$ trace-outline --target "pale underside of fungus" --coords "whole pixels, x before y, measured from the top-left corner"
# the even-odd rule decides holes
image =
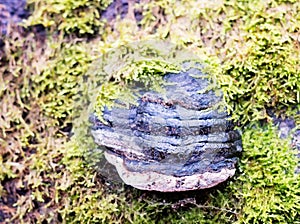
[[[114,107],[104,109],[101,120],[94,113],[90,119],[92,123],[91,132],[96,143],[106,149],[104,154],[107,161],[114,165],[121,179],[127,184],[139,189],[167,192],[195,190],[209,188],[227,180],[235,174],[238,156],[242,150],[240,134],[235,130],[222,103],[222,94],[213,88],[210,80],[198,67],[191,67],[178,73],[169,73],[164,76],[164,84],[160,92],[142,88],[139,83],[134,89],[138,92],[136,102],[127,106],[122,100],[116,100]]]

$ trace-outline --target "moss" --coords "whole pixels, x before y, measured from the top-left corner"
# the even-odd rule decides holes
[[[105,9],[112,1],[108,0],[95,0],[91,1],[85,0],[76,1],[66,0],[61,1],[55,0],[46,1],[40,0],[31,0],[26,3],[29,5],[29,8],[33,8],[33,13],[27,21],[27,25],[36,25],[40,24],[47,28],[53,32],[57,30],[62,31],[67,34],[78,33],[79,35],[88,34],[95,34],[100,31],[104,24],[103,21],[100,21],[100,15],[101,11]]]
[[[83,76],[87,71],[93,57],[89,52],[90,51],[90,47],[82,43],[57,43],[49,48],[49,58],[47,59],[46,66],[39,71],[41,73],[35,74],[31,77],[32,83],[31,89],[33,89],[32,94],[40,103],[41,107],[45,114],[56,119],[63,120],[71,116],[76,99],[80,97],[78,88],[80,83],[83,82]]]
[[[240,165],[241,173],[233,187],[237,198],[241,198],[243,204],[239,221],[243,223],[294,223],[300,219],[300,182],[299,175],[295,174],[296,169],[299,161],[296,156],[297,150],[291,149],[290,143],[289,139],[283,139],[279,138],[279,134],[276,127],[269,125],[263,127],[258,124],[251,124],[243,134],[243,141],[244,153]]]
[[[299,90],[300,70],[298,61],[300,56],[297,47],[294,42],[293,35],[299,28],[294,27],[292,28],[288,25],[290,16],[297,18],[295,14],[277,10],[265,2],[255,1],[255,3],[249,3],[239,4],[240,7],[233,10],[239,10],[240,18],[238,27],[239,31],[243,36],[239,48],[230,48],[223,63],[223,76],[221,82],[225,93],[225,97],[232,106],[232,113],[235,119],[243,123],[250,121],[268,118],[268,108],[276,108],[277,111],[281,111],[292,105],[297,106],[299,103],[300,88]],[[288,7],[297,8],[297,5]]]

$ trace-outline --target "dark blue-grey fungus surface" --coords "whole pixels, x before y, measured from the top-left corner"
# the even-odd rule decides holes
[[[235,129],[222,103],[222,96],[221,91],[214,88],[210,79],[196,66],[178,73],[171,73],[164,76],[164,85],[161,91],[157,92],[141,88],[135,88],[134,91],[138,91],[136,103],[126,107],[122,100],[116,100],[115,105],[112,109],[104,109],[103,114],[104,124],[99,120],[95,114],[91,115],[90,120],[92,124],[91,131],[96,143],[106,148],[105,156],[108,161],[115,166],[122,180],[127,184],[143,190],[168,191],[183,191],[207,188],[217,185],[234,175],[238,157],[242,150],[241,136]]]

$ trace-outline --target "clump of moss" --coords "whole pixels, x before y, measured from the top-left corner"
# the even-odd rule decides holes
[[[261,126],[257,123],[248,127],[243,134],[243,146],[244,150],[240,165],[241,174],[237,177],[237,182],[232,184],[232,189],[242,205],[239,218],[239,222],[244,223],[294,223],[300,219],[300,182],[299,175],[295,173],[299,161],[296,156],[297,150],[293,150],[290,145],[290,139],[280,139],[277,128],[271,125]]]
[[[74,108],[74,103],[76,99],[80,98],[80,94],[78,89],[79,83],[83,82],[83,77],[87,70],[94,56],[90,53],[88,45],[81,43],[61,43],[57,44],[53,44],[53,48],[48,51],[50,51],[46,66],[41,70],[39,74],[36,74],[31,77],[33,90],[32,96],[41,101],[40,105],[46,115],[58,119],[64,119],[70,117]]]
[[[91,1],[87,0],[72,1],[68,0],[51,0],[47,1],[39,0],[31,0],[27,2],[30,8],[33,8],[33,12],[27,21],[27,25],[36,25],[41,24],[52,32],[57,30],[62,31],[67,34],[78,33],[79,35],[88,34],[94,34],[100,30],[104,26],[103,21],[100,21],[100,15],[101,11],[105,9],[112,1],[110,0],[95,0]]]
[[[225,93],[225,97],[232,106],[232,113],[235,119],[243,123],[250,121],[268,118],[268,108],[276,108],[276,112],[284,110],[288,107],[295,106],[300,103],[300,72],[299,59],[300,55],[293,35],[300,27],[291,27],[289,23],[292,22],[289,16],[297,16],[292,13],[290,14],[286,11],[280,11],[273,8],[266,3],[258,1],[254,3],[244,3],[239,11],[241,18],[239,20],[239,35],[243,36],[242,43],[238,43],[239,48],[231,48],[228,52],[223,64],[223,76],[221,82]]]

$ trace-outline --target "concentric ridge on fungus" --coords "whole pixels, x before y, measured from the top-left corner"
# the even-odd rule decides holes
[[[210,80],[197,67],[192,67],[177,74],[169,73],[164,76],[165,84],[161,92],[150,91],[145,88],[135,87],[139,92],[136,104],[126,107],[121,100],[116,100],[115,105],[112,109],[104,109],[103,114],[104,124],[93,114],[90,118],[92,125],[91,132],[96,143],[106,148],[105,157],[108,162],[114,165],[122,180],[127,184],[139,189],[161,191],[165,192],[195,190],[212,187],[226,180],[234,175],[238,155],[241,151],[241,138],[239,134],[234,128],[222,104],[222,96],[212,89]]]

